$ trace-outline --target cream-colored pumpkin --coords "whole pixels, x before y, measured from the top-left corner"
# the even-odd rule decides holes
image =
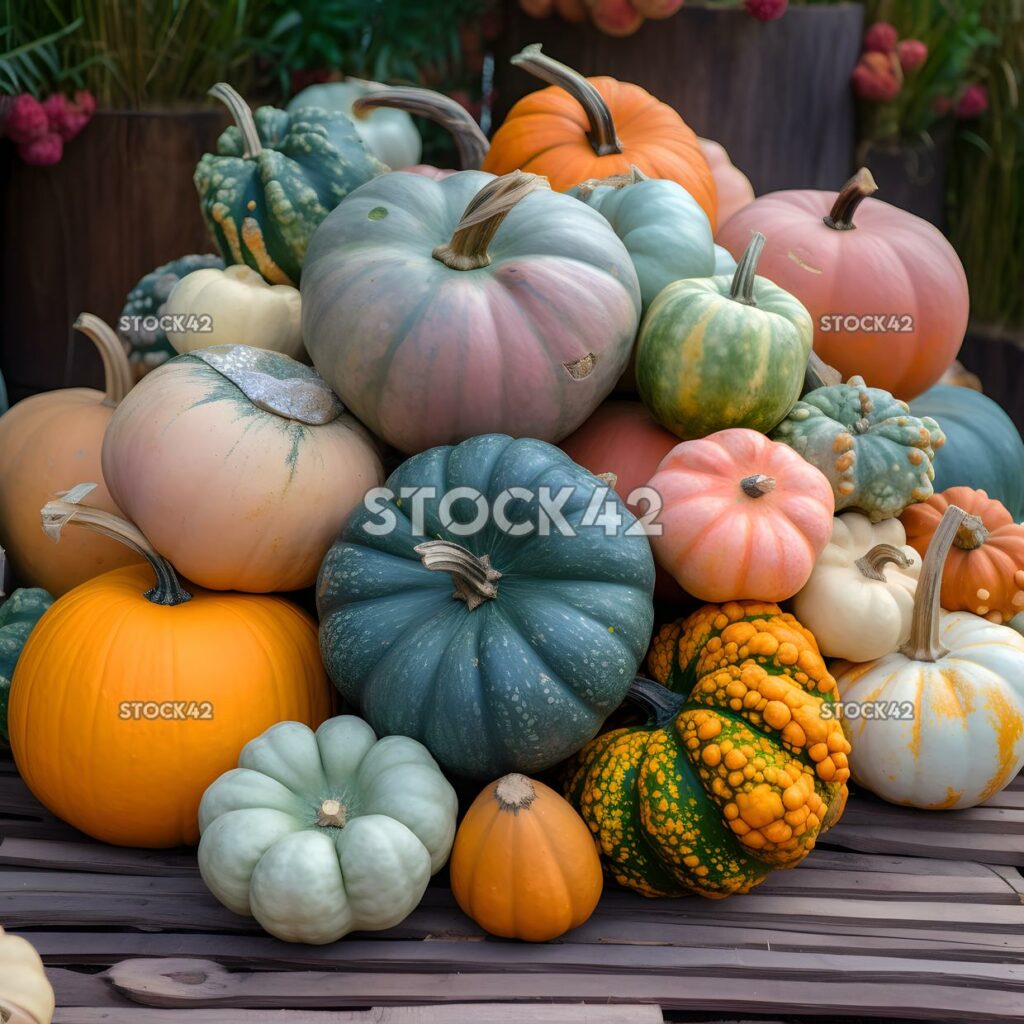
[[[299,290],[288,285],[267,283],[261,275],[246,265],[236,264],[222,269],[210,268],[193,271],[176,283],[168,298],[164,310],[165,316],[182,316],[184,329],[167,328],[166,334],[176,351],[183,354],[198,349],[227,344],[244,344],[254,348],[272,350],[308,362],[301,334],[301,303]]]
[[[54,992],[46,977],[41,959],[32,945],[23,938],[5,933],[0,927],[0,1019],[10,1024],[50,1024],[55,1008]]]
[[[939,607],[942,568],[952,540],[967,514],[960,508],[949,506],[930,544],[919,579],[909,642],[898,651],[869,663],[834,662],[831,667],[844,705],[843,727],[852,745],[851,766],[854,781],[889,801],[926,809],[968,808],[985,801],[1003,789],[1024,765],[1024,637],[1015,631],[967,612],[943,613]]]
[[[921,568],[921,557],[906,542],[905,531],[898,519],[888,519],[873,525],[868,517],[856,512],[847,512],[835,518],[829,543],[818,558],[807,584],[793,598],[793,613],[813,634],[823,655],[861,662],[883,657],[895,650],[909,638],[914,597]]]

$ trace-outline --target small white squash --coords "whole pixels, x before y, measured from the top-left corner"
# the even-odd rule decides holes
[[[446,864],[456,832],[457,796],[426,748],[413,739],[392,735],[379,740],[367,722],[353,716],[339,716],[325,722],[315,733],[298,722],[280,722],[243,747],[238,768],[225,773],[208,788],[198,809],[201,838],[198,853],[200,872],[211,892],[233,912],[254,917],[265,930],[281,940],[318,944],[331,943],[353,930],[381,930],[398,924],[420,903],[431,875]]]
[[[50,1024],[55,1008],[54,992],[46,977],[41,959],[32,945],[23,938],[5,933],[0,927],[0,1019],[11,1024]]]
[[[222,269],[210,268],[194,271],[179,280],[169,295],[164,310],[165,316],[182,318],[183,329],[177,330],[173,322],[165,332],[177,352],[183,354],[199,349],[228,344],[244,344],[254,348],[276,351],[308,363],[301,332],[301,299],[298,289],[284,284],[270,285],[256,271],[244,264],[235,264]]]
[[[967,808],[986,801],[1005,787],[1024,766],[1024,638],[1016,631],[967,612],[943,613],[939,606],[942,572],[947,552],[967,513],[952,504],[946,511],[928,548],[916,593],[910,639],[899,651],[865,664],[837,661],[830,666],[842,698],[844,729],[852,745],[851,768],[854,780],[890,802],[927,809]]]
[[[818,558],[807,584],[793,599],[793,611],[798,620],[812,632],[823,655],[860,662],[874,660],[894,651],[909,638],[915,591],[921,567],[920,555],[907,544],[904,528],[897,518],[873,524],[867,516],[857,512],[847,512],[835,518],[830,541]]]

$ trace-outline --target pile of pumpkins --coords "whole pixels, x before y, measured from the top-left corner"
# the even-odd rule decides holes
[[[201,875],[217,899],[284,940],[320,943],[402,921],[446,862],[457,903],[488,932],[541,942],[582,924],[596,907],[604,874],[643,895],[727,897],[801,861],[844,810],[848,778],[901,805],[965,808],[996,794],[1024,764],[1024,637],[1009,625],[1024,603],[1024,445],[1006,416],[978,391],[935,385],[956,355],[968,320],[967,284],[952,248],[931,225],[877,200],[865,171],[834,193],[795,190],[756,198],[719,146],[699,140],[676,112],[633,84],[581,76],[531,46],[513,62],[551,84],[518,102],[490,142],[457,103],[424,90],[343,82],[254,113],[229,85],[213,88],[237,121],[196,167],[195,183],[219,256],[185,256],[142,278],[125,310],[169,328],[116,334],[88,313],[76,323],[104,355],[107,393],[74,388],[24,400],[0,418],[0,537],[23,588],[0,607],[2,723],[24,782],[54,814],[101,841],[154,848],[197,843]],[[410,112],[435,118],[453,131],[465,170],[423,167]],[[541,531],[545,491],[560,494],[561,529]],[[487,783],[459,822],[455,782]],[[318,621],[300,605],[314,583]],[[886,712],[850,714],[851,701]]]

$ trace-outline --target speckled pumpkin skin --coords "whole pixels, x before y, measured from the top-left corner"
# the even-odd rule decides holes
[[[881,389],[867,387],[861,377],[851,377],[847,383],[818,388],[806,394],[771,434],[772,439],[789,445],[824,473],[833,485],[837,513],[849,508],[861,511],[874,522],[900,515],[907,506],[927,499],[933,494],[935,452],[946,442],[939,424],[929,416],[918,417],[911,414],[907,404]]]
[[[41,588],[23,588],[14,591],[8,599],[0,605],[0,740],[8,742],[7,713],[11,682],[18,659],[32,630],[43,614],[53,602],[53,596]]]
[[[341,114],[316,108],[302,108],[291,113],[268,106],[254,110],[253,117],[264,150],[255,157],[245,158],[245,144],[237,126],[228,127],[218,139],[216,154],[204,153],[195,170],[194,181],[200,197],[203,216],[226,264],[245,263],[262,275],[270,284],[298,284],[309,238],[328,213],[355,188],[388,170],[365,146],[351,121]]]
[[[647,665],[654,679],[687,698],[671,719],[606,732],[586,746],[569,765],[566,792],[595,835],[609,871],[618,882],[648,896],[670,896],[694,892],[714,899],[749,890],[774,869],[794,867],[811,851],[819,834],[837,821],[846,802],[849,746],[838,720],[823,717],[822,708],[837,699],[836,687],[811,635],[791,616],[770,603],[733,602],[703,607],[686,619],[663,627],[653,642]]]

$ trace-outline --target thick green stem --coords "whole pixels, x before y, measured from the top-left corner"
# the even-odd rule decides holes
[[[875,192],[878,187],[870,171],[863,166],[851,179],[844,184],[838,193],[830,212],[823,220],[826,225],[835,230],[854,230],[856,226],[853,221],[853,216],[860,203]]]
[[[230,85],[222,82],[216,84],[208,90],[208,94],[218,99],[227,106],[243,138],[244,144],[244,158],[248,159],[257,157],[262,151],[262,146],[251,110],[240,94]]]
[[[756,301],[753,294],[757,266],[765,245],[766,239],[762,233],[755,232],[744,252],[734,274],[729,295],[733,300],[745,305],[756,306]]]
[[[664,727],[673,721],[686,703],[686,697],[652,680],[642,677],[638,677],[633,680],[626,694],[626,701],[638,706],[647,713],[650,724],[657,727]]]

